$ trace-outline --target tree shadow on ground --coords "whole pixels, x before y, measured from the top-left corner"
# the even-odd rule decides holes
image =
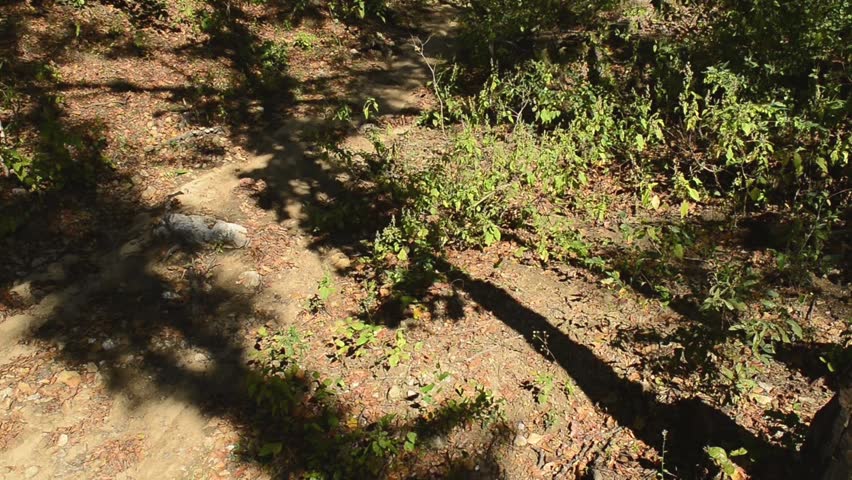
[[[432,269],[448,280],[454,292],[464,292],[476,303],[522,335],[532,345],[537,345],[536,332],[545,332],[557,362],[594,403],[599,404],[620,423],[649,445],[661,445],[663,430],[667,430],[672,443],[667,447],[666,465],[674,471],[689,478],[701,476],[706,458],[702,449],[705,445],[718,445],[733,449],[746,446],[756,462],[753,471],[787,475],[793,467],[790,453],[749,432],[726,414],[696,398],[669,404],[662,403],[641,385],[621,377],[589,348],[571,339],[548,322],[546,318],[523,305],[501,288],[461,272],[441,256],[414,258],[422,270]],[[285,156],[275,158],[264,168],[244,173],[243,177],[266,181],[269,189],[259,200],[260,207],[279,212],[281,218],[290,218],[287,206],[295,203],[305,205],[316,204],[319,197],[324,209],[304,208],[304,215],[295,218],[305,231],[313,232],[313,248],[320,250],[335,248],[357,256],[371,254],[353,233],[353,225],[373,225],[389,221],[397,211],[391,195],[382,189],[356,188],[358,181],[348,182],[347,171],[331,165],[306,142],[297,141],[304,130],[288,128],[293,140],[285,143]],[[341,224],[320,221],[309,213],[320,211],[327,213],[329,208],[341,208],[348,218]],[[443,298],[426,295],[422,303],[435,303]],[[310,188],[301,188],[299,180],[309,182]],[[387,305],[379,304],[375,310],[380,311]]]
[[[795,255],[800,249],[801,231],[786,222],[774,222],[766,216],[726,212],[727,222],[696,220],[654,224],[654,228],[667,233],[654,241],[613,244],[598,252],[625,285],[650,301],[662,303],[680,316],[678,325],[670,329],[625,326],[618,334],[618,341],[624,344],[667,345],[657,358],[649,359],[652,370],[658,373],[689,375],[695,373],[711,377],[719,374],[718,357],[724,347],[740,349],[747,359],[770,354],[774,359],[812,379],[833,376],[819,359],[829,348],[796,335],[792,322],[806,334],[811,327],[811,313],[819,291],[804,261],[796,264]],[[845,241],[841,232],[833,232],[825,256],[841,250]],[[782,299],[799,297],[799,302],[784,303]],[[780,259],[786,259],[786,266],[781,266]],[[761,331],[761,325],[770,326]],[[600,279],[607,278],[599,272]]]
[[[300,368],[263,369],[249,362],[251,356],[241,339],[265,320],[258,317],[249,294],[210,285],[212,273],[198,268],[183,276],[185,282],[161,274],[171,268],[163,264],[163,256],[173,256],[172,266],[194,260],[192,252],[175,251],[171,243],[137,242],[143,251],[129,256],[113,253],[101,259],[103,267],[81,281],[87,292],[69,291],[67,295],[81,295],[86,303],[62,301],[31,335],[37,345],[63,344],[61,358],[73,369],[84,369],[87,362],[98,365],[107,389],[128,398],[134,408],[167,396],[197,408],[207,416],[223,417],[238,426],[245,443],[241,461],[264,463],[280,479],[309,472],[337,472],[351,478],[386,478],[417,457],[403,452],[399,445],[409,432],[417,432],[418,440],[428,445],[429,438],[471,421],[483,411],[473,404],[437,406],[429,418],[411,422],[379,421],[352,428],[346,420],[354,414],[351,407],[338,401],[336,393],[327,386],[321,373]],[[486,432],[482,442],[498,445],[507,438],[505,425],[499,423]],[[481,465],[496,464],[489,454],[478,460]],[[279,454],[278,459],[270,462],[270,453]]]

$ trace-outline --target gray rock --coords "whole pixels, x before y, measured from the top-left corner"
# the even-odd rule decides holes
[[[36,301],[32,289],[31,282],[27,281],[19,284],[13,287],[9,291],[10,293],[16,295],[22,303],[26,306],[32,305]]]
[[[253,270],[249,270],[244,272],[240,274],[238,278],[238,282],[245,287],[251,289],[256,289],[260,287],[262,283],[262,279],[261,275],[257,272]]]
[[[527,445],[528,443],[527,439],[523,435],[519,434],[515,437],[513,444],[518,447],[523,447]]]
[[[176,213],[166,214],[159,226],[154,231],[159,236],[170,236],[191,244],[218,244],[240,248],[248,245],[247,229],[240,225],[217,220],[211,217],[198,215],[187,215]]]
[[[366,135],[379,130],[379,129],[375,124],[369,123],[365,123],[358,127],[358,132],[362,135]]]
[[[181,299],[180,295],[172,291],[167,290],[162,293],[161,297],[165,300],[172,301],[176,301]]]
[[[337,252],[329,257],[329,262],[332,267],[338,270],[345,270],[351,267],[352,262],[347,256],[347,255],[341,252]]]
[[[69,440],[69,436],[66,434],[61,434],[58,439],[57,444],[58,447],[63,447],[68,444]]]
[[[403,397],[402,396],[402,391],[398,386],[394,385],[389,390],[387,394],[387,398],[394,401],[398,400]]]
[[[435,435],[428,440],[429,446],[434,449],[438,450],[442,449],[446,447],[447,443],[443,436],[439,435]]]

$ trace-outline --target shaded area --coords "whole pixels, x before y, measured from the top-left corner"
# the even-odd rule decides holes
[[[671,404],[660,403],[653,392],[645,391],[641,385],[624,379],[587,347],[572,340],[537,313],[525,307],[502,289],[486,281],[477,280],[457,270],[442,257],[414,257],[413,276],[424,275],[427,279],[436,277],[435,270],[449,279],[453,292],[465,291],[475,302],[522,335],[533,346],[537,345],[535,332],[545,332],[557,362],[577,383],[593,402],[601,404],[617,421],[649,445],[661,445],[663,430],[668,430],[672,442],[667,448],[666,466],[684,476],[700,476],[704,471],[706,459],[702,447],[711,444],[733,449],[745,446],[755,456],[755,472],[770,475],[790,475],[793,468],[793,458],[787,451],[753,435],[726,414],[696,398]],[[369,254],[351,234],[366,225],[368,231],[375,228],[375,223],[393,216],[395,202],[386,202],[401,192],[349,189],[333,165],[328,164],[321,155],[300,153],[310,150],[306,144],[291,142],[284,148],[293,159],[303,155],[302,161],[274,159],[264,169],[246,173],[246,177],[264,181],[271,187],[259,200],[261,207],[278,211],[280,218],[289,218],[286,206],[292,202],[311,204],[321,192],[331,198],[324,206],[342,208],[343,225],[319,221],[323,217],[307,215],[298,219],[303,228],[314,233],[314,249],[333,247],[355,254]],[[396,297],[378,305],[370,317],[395,327],[400,318]],[[405,285],[414,289],[404,293],[418,295],[430,307],[446,298],[421,295],[429,280]],[[292,187],[298,178],[310,179],[311,188],[304,190]]]

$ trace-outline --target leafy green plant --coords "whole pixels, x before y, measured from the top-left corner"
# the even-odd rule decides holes
[[[268,88],[276,88],[281,86],[287,66],[289,57],[287,44],[280,42],[266,41],[259,46],[258,51],[258,57],[262,75],[261,78],[264,85]]]
[[[748,363],[740,361],[735,363],[732,369],[722,366],[718,367],[723,381],[730,389],[726,392],[728,399],[735,403],[752,392],[757,387],[757,383],[755,379],[756,371]]]
[[[847,338],[839,345],[832,345],[830,349],[824,354],[819,357],[820,361],[824,364],[829,373],[834,374],[844,371],[852,365],[852,343]],[[847,323],[852,323],[852,321],[847,321]]]
[[[415,450],[417,443],[417,439],[418,437],[416,432],[408,432],[405,437],[405,441],[403,445],[403,449],[407,452],[412,452]]]
[[[347,122],[351,119],[352,111],[351,107],[347,104],[343,104],[337,109],[333,115],[333,119],[337,121],[343,122]]]
[[[294,326],[285,331],[280,333],[271,334],[266,327],[262,327],[257,331],[258,339],[258,349],[255,356],[262,359],[264,365],[274,369],[281,368],[285,368],[290,365],[300,363],[307,348],[305,341],[300,333]]]
[[[338,324],[338,328],[333,340],[333,344],[336,349],[336,358],[351,357],[360,357],[370,346],[378,341],[378,334],[384,329],[380,326],[367,324],[360,320],[354,319],[350,317]]]
[[[0,145],[0,161],[22,185],[33,191],[58,191],[70,186],[92,187],[100,175],[112,167],[112,162],[102,154],[106,141],[102,134],[102,125],[92,125],[86,128],[70,128],[60,121],[58,111],[53,106],[42,111],[40,136],[37,143],[29,148],[35,151],[30,155],[23,153],[23,148]],[[61,99],[55,98],[50,101],[61,103]]]
[[[299,31],[296,36],[294,42],[294,46],[303,50],[307,50],[308,51],[312,50],[318,41],[318,38],[312,33],[303,31]]]
[[[258,338],[251,362],[256,368],[248,375],[247,382],[248,395],[259,405],[269,410],[272,414],[286,416],[302,400],[308,392],[310,385],[304,381],[305,373],[300,364],[306,348],[302,335],[295,328],[279,333],[270,333],[264,326],[257,331]],[[283,447],[274,442],[270,442],[261,447],[259,455],[268,456],[279,454]]]
[[[332,0],[328,5],[332,15],[338,18],[349,19],[362,19],[374,17],[384,23],[387,12],[387,8],[385,0]]]
[[[385,361],[389,368],[394,368],[402,362],[408,361],[411,357],[410,353],[407,350],[408,343],[402,330],[396,330],[395,342],[387,351]]]
[[[221,31],[224,27],[226,19],[223,13],[217,10],[210,11],[206,10],[195,10],[191,7],[187,6],[183,14],[190,16],[194,23],[198,31],[205,33],[213,33]]]
[[[747,308],[746,302],[749,298],[753,289],[759,282],[757,276],[748,269],[743,269],[728,265],[721,268],[711,273],[711,284],[708,290],[708,296],[704,299],[701,309],[706,310],[734,313],[739,312],[745,312]]]
[[[432,405],[435,401],[433,397],[442,391],[442,383],[450,377],[450,372],[443,372],[439,370],[435,376],[435,381],[429,383],[420,387],[420,401],[425,405]]]
[[[555,385],[555,380],[552,374],[546,373],[536,373],[533,379],[524,383],[522,387],[530,391],[531,391],[536,402],[540,405],[545,405],[549,402],[551,394]]]
[[[720,447],[709,446],[705,448],[705,452],[720,470],[718,477],[721,480],[744,480],[748,477],[742,469],[732,461],[732,457],[742,456],[748,453],[743,447],[729,452]]]
[[[372,115],[378,113],[379,109],[378,103],[376,99],[372,97],[368,97],[365,102],[362,109],[363,116],[365,120],[369,120]]]
[[[567,397],[572,397],[576,393],[577,387],[576,383],[571,379],[570,378],[564,383],[563,387],[563,391]]]
[[[317,292],[309,298],[307,307],[308,311],[315,314],[325,309],[326,302],[334,293],[336,291],[333,283],[333,280],[328,272],[326,272],[323,278],[319,282],[317,288]]]
[[[758,316],[746,318],[731,326],[729,330],[743,332],[754,354],[765,362],[769,363],[769,356],[775,354],[775,345],[779,343],[789,344],[794,341],[803,339],[804,335],[802,328],[799,324],[789,313],[787,309],[777,303],[779,296],[775,291],[770,290],[768,293],[770,298],[761,300],[761,311]]]
[[[495,397],[493,392],[479,385],[474,385],[474,395],[469,395],[467,390],[462,386],[456,387],[454,391],[455,395],[442,402],[437,406],[425,411],[421,420],[423,424],[417,429],[426,434],[429,429],[433,432],[444,433],[457,426],[478,422],[483,427],[489,426],[503,418],[503,400]],[[427,405],[431,405],[435,402],[429,401]]]
[[[390,428],[395,417],[394,415],[385,415],[376,423],[372,429],[366,431],[351,454],[354,460],[358,463],[371,466],[373,471],[377,470],[380,464],[386,463],[387,459],[397,454],[400,448],[400,441]],[[402,445],[409,440],[406,437]]]

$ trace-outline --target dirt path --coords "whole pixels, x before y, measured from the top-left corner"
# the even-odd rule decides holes
[[[170,209],[208,215],[248,226],[253,246],[245,251],[226,251],[212,256],[203,277],[202,297],[214,303],[209,314],[193,323],[215,322],[186,329],[179,324],[187,319],[181,308],[195,310],[198,303],[191,292],[173,292],[166,287],[178,262],[172,245],[163,245],[150,234],[156,219],[142,214],[127,230],[126,243],[114,251],[84,261],[92,271],[45,298],[25,312],[0,322],[0,479],[91,478],[159,479],[164,478],[261,478],[266,475],[258,468],[241,464],[233,453],[240,433],[227,406],[208,401],[222,385],[227,405],[242,401],[229,384],[242,385],[246,358],[246,332],[257,324],[251,312],[267,312],[283,324],[292,324],[323,275],[350,263],[342,251],[312,249],[311,233],[303,228],[305,216],[300,196],[310,197],[317,181],[312,175],[318,166],[304,156],[313,146],[301,140],[315,123],[309,118],[288,121],[259,141],[257,153],[238,165],[225,165],[181,186]],[[375,97],[383,114],[415,110],[420,99],[417,93],[432,77],[419,55],[399,37],[396,50],[382,69],[353,73],[356,104]],[[261,171],[269,188],[289,193],[280,212],[267,212],[255,206],[244,178],[260,178]],[[255,271],[256,258],[251,249],[275,252],[287,269],[262,272],[262,286],[246,287],[240,274]],[[438,33],[431,45],[444,45],[453,11],[438,6],[429,19]],[[225,328],[229,336],[207,345],[201,330]],[[48,266],[61,273],[82,260],[71,256]],[[83,345],[65,335],[83,334]],[[190,307],[173,308],[183,302],[193,303]],[[216,315],[228,315],[231,321],[223,322]],[[364,145],[358,135],[350,141]],[[18,282],[38,281],[38,276]]]

